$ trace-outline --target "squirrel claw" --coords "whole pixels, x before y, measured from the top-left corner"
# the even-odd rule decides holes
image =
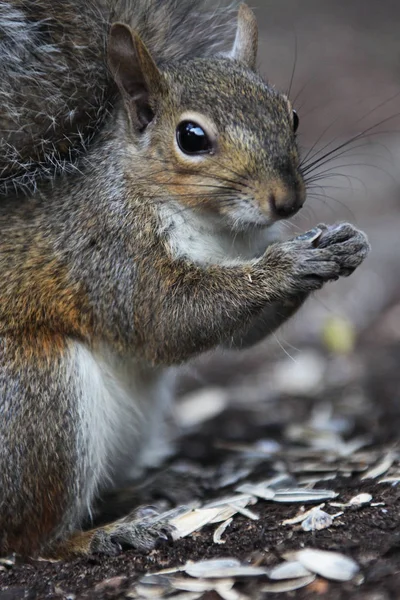
[[[318,226],[300,235],[295,238],[296,241],[307,241],[313,244],[314,243],[318,241],[321,236],[323,232],[323,230]]]

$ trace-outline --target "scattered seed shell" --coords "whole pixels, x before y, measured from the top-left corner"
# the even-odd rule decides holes
[[[192,571],[196,571],[196,575],[191,576],[198,577],[202,577],[203,572],[208,572],[213,569],[223,569],[240,566],[241,562],[237,559],[231,558],[218,558],[220,559],[215,559],[200,561],[195,562],[189,561],[182,567],[178,570],[187,572],[188,569],[192,569]]]
[[[250,600],[249,598],[233,588],[228,588],[223,584],[216,584],[215,590],[222,600]]]
[[[266,500],[273,500],[275,496],[274,490],[270,489],[262,484],[244,484],[237,488],[237,492],[247,493],[253,496]]]
[[[184,571],[189,575],[196,578],[219,578],[244,577],[253,577],[266,575],[268,572],[266,569],[249,565],[245,565],[234,559],[216,559],[214,560],[207,560],[185,565]]]
[[[156,585],[149,585],[140,583],[135,587],[135,591],[139,596],[140,598],[152,600],[150,599],[156,599],[164,597],[172,590],[168,582],[168,586]]]
[[[207,388],[209,389],[200,390],[188,394],[181,400],[177,414],[178,423],[182,427],[192,427],[212,419],[224,411],[227,406],[228,400],[226,391],[220,388]]]
[[[348,504],[350,506],[359,506],[363,505],[368,504],[372,501],[373,498],[371,494],[365,493],[363,493],[356,496],[351,499],[350,500]]]
[[[313,490],[305,488],[296,488],[298,489],[277,490],[273,499],[274,502],[287,503],[308,503],[319,502],[335,498],[339,495],[331,490]]]
[[[214,524],[218,523],[223,522],[234,516],[239,513],[253,520],[258,520],[259,516],[255,513],[245,508],[246,504],[250,503],[250,500],[243,500],[236,503],[235,498],[231,503],[214,506],[219,510],[217,514],[210,522],[210,524]],[[252,497],[248,496],[247,498],[252,498],[257,503],[257,498]]]
[[[394,485],[397,485],[400,481],[400,475],[396,476],[393,476],[384,478],[379,480],[378,482],[379,484],[390,483]]]
[[[0,564],[8,569],[11,569],[14,565],[15,567],[15,557],[11,558],[6,558],[0,558]],[[55,560],[53,561],[48,561],[44,559],[37,559],[38,561],[49,562],[60,562]]]
[[[281,503],[314,503],[335,498],[339,495],[331,490],[313,490],[306,488],[297,488],[279,489],[273,490],[261,483],[262,484],[244,484],[237,489],[238,492],[247,493],[265,500]]]
[[[271,375],[271,381],[274,388],[285,394],[300,394],[308,396],[313,396],[321,388],[326,368],[326,362],[318,353],[311,351],[305,351],[296,357],[296,362],[287,359],[276,365],[274,370]]]
[[[252,520],[256,521],[260,519],[259,515],[253,511],[249,510],[249,509],[231,504],[232,508],[236,510],[236,513],[238,513]]]
[[[230,518],[237,514],[238,510],[234,507],[231,505],[227,505],[229,506],[223,506],[218,509],[218,513],[217,514],[214,518],[210,520],[209,524],[215,524],[219,523],[224,522]]]
[[[229,527],[233,520],[233,518],[230,518],[221,524],[215,531],[213,537],[213,542],[216,544],[224,544],[227,542],[224,540],[222,540],[222,536],[228,527]]]
[[[171,520],[169,523],[175,528],[172,533],[172,536],[174,540],[180,539],[186,537],[196,531],[211,523],[220,513],[221,511],[215,507],[211,509],[195,509],[189,512],[183,514]]]
[[[333,517],[324,511],[318,508],[314,508],[310,513],[307,518],[303,521],[301,526],[303,530],[307,532],[312,531],[318,531],[329,528],[333,523]]]
[[[172,596],[173,600],[199,600],[204,597],[203,593],[194,593],[189,592],[180,594]],[[164,597],[158,597],[154,600],[164,600]],[[140,597],[138,600],[142,600]]]
[[[261,484],[273,490],[286,489],[293,488],[297,487],[297,483],[294,477],[288,473],[284,472],[277,475],[268,479],[263,481]]]
[[[151,599],[157,600],[160,598],[164,597],[168,590],[161,588],[147,588],[141,585],[137,585],[135,588],[135,598],[140,598],[144,600],[153,600]]]
[[[217,500],[212,501],[204,505],[203,508],[219,508],[222,506],[233,505],[243,507],[257,503],[257,499],[255,496],[248,494],[235,494],[235,495],[224,497]]]
[[[393,453],[389,452],[376,466],[369,470],[362,476],[362,480],[370,479],[374,479],[379,477],[385,474],[390,468],[393,464],[395,458]]]
[[[297,590],[305,587],[309,585],[315,581],[316,576],[312,574],[306,577],[283,581],[276,583],[266,584],[262,586],[261,591],[265,593],[284,593]]]
[[[294,579],[306,577],[311,575],[312,573],[305,568],[300,562],[296,561],[288,561],[277,566],[271,569],[268,574],[268,577],[273,580],[281,580]]]
[[[202,592],[213,591],[217,584],[228,589],[232,588],[234,584],[234,580],[230,579],[215,581],[207,579],[179,578],[171,579],[171,585],[174,589],[182,591],[193,592]]]
[[[333,480],[337,478],[337,473],[335,472],[317,476],[305,476],[298,479],[298,483],[301,485],[313,486],[317,483],[320,483]]]
[[[295,517],[288,519],[284,520],[281,525],[296,525],[301,523],[316,509],[321,509],[325,507],[325,503],[324,503],[317,506],[319,507],[314,507],[309,510],[305,512],[304,513],[304,509],[301,509],[301,512],[296,515]]]
[[[340,553],[313,549],[305,549],[285,555],[290,560],[298,560],[304,567],[310,571],[328,579],[336,581],[350,581],[358,572],[359,568],[355,561]]]
[[[184,570],[185,566],[179,566],[181,567],[169,568],[163,569],[155,573],[152,573],[145,575],[141,581],[145,582],[148,578],[162,577],[162,576],[174,574],[181,572]]]
[[[163,590],[165,591],[171,588],[171,582],[170,578],[165,575],[155,574],[149,574],[144,576],[139,580],[138,585],[145,587],[147,589],[152,589]]]

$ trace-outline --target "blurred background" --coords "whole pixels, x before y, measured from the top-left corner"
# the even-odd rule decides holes
[[[363,268],[350,279],[327,287],[324,294],[315,296],[291,328],[304,328],[303,336],[318,335],[323,320],[330,314],[346,315],[359,327],[367,327],[369,321],[397,292],[400,285],[399,187],[400,175],[400,120],[396,115],[400,110],[400,46],[398,34],[400,5],[392,1],[375,2],[358,0],[282,0],[275,2],[260,0],[254,4],[261,27],[260,63],[263,74],[279,89],[290,90],[290,97],[300,117],[299,141],[305,156],[310,148],[323,154],[363,131],[368,130],[367,134],[348,146],[336,159],[334,153],[318,170],[324,177],[319,181],[320,187],[310,189],[307,207],[294,223],[302,230],[321,221],[331,223],[340,220],[348,220],[366,231],[370,237],[373,250],[370,258]]]
[[[375,405],[389,377],[388,369],[396,372],[400,354],[400,112],[400,41],[398,35],[400,4],[392,0],[377,2],[361,0],[253,0],[251,4],[258,18],[261,35],[259,56],[260,70],[267,80],[280,90],[288,92],[300,119],[299,140],[303,155],[313,159],[330,152],[356,135],[354,142],[327,156],[317,171],[322,176],[309,192],[307,203],[299,215],[284,228],[285,235],[293,236],[322,222],[349,221],[368,233],[372,247],[371,255],[360,269],[349,278],[328,285],[308,301],[296,317],[265,342],[246,352],[220,352],[201,359],[189,367],[181,388],[186,391],[205,386],[211,394],[221,394],[230,402],[248,405],[252,401],[276,398],[273,419],[278,419],[275,409],[286,411],[281,401],[285,394],[295,397],[313,396],[318,402],[339,384],[345,391],[360,386],[377,389],[374,398],[363,399]],[[397,385],[388,401],[397,415],[400,398]],[[292,409],[284,419],[296,418]],[[388,414],[390,407],[382,410],[382,420]]]

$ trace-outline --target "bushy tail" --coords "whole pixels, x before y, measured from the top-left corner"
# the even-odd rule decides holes
[[[51,0],[0,0],[0,196],[23,190],[32,191],[40,179],[52,178],[62,171],[73,170],[103,122],[112,104],[112,89],[106,66],[106,43],[109,24],[116,21],[128,23],[139,33],[159,64],[199,56],[208,56],[223,49],[232,36],[235,24],[233,5],[222,1],[217,9],[209,0],[65,0],[58,2]]]
[[[206,0],[109,0],[109,9],[112,21],[120,21],[130,24],[140,35],[152,53],[154,58],[160,63],[185,59],[202,56],[210,56],[226,48],[232,38],[236,26],[235,15],[238,2],[222,2]]]

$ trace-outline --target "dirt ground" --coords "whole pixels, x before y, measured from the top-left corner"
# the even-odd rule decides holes
[[[226,354],[201,358],[183,377],[177,415],[182,431],[175,453],[159,472],[151,473],[132,495],[139,501],[165,510],[181,505],[203,506],[213,500],[233,494],[239,485],[278,480],[286,490],[329,490],[333,497],[306,505],[291,498],[285,503],[260,499],[247,507],[254,516],[237,512],[222,535],[222,543],[215,543],[216,524],[208,524],[185,538],[163,543],[147,556],[130,549],[115,558],[96,556],[64,564],[39,561],[22,564],[14,556],[0,561],[0,600],[167,598],[183,600],[243,600],[265,598],[348,600],[397,600],[400,596],[400,365],[400,143],[398,109],[399,4],[388,0],[378,3],[355,0],[315,0],[271,2],[257,1],[262,34],[260,53],[262,71],[283,90],[289,88],[297,38],[297,58],[292,94],[300,116],[300,142],[304,149],[347,138],[360,130],[383,120],[380,137],[371,137],[366,145],[329,164],[346,177],[326,180],[321,190],[310,194],[308,206],[291,225],[292,234],[321,222],[351,220],[369,233],[373,251],[365,266],[348,280],[337,282],[309,301],[300,314],[268,343],[243,354]],[[207,559],[228,558],[269,570],[285,561],[286,552],[304,548],[334,551],[352,558],[359,570],[350,580],[338,582],[318,573],[312,582],[297,590],[282,592],[268,576],[231,576],[223,585],[213,578],[206,592],[205,579],[174,573],[148,578],[148,574]],[[283,524],[303,511],[323,504],[320,509],[333,520],[326,528],[306,531],[301,524]],[[361,504],[347,504],[361,494],[369,494]],[[113,504],[108,514],[117,512]]]

